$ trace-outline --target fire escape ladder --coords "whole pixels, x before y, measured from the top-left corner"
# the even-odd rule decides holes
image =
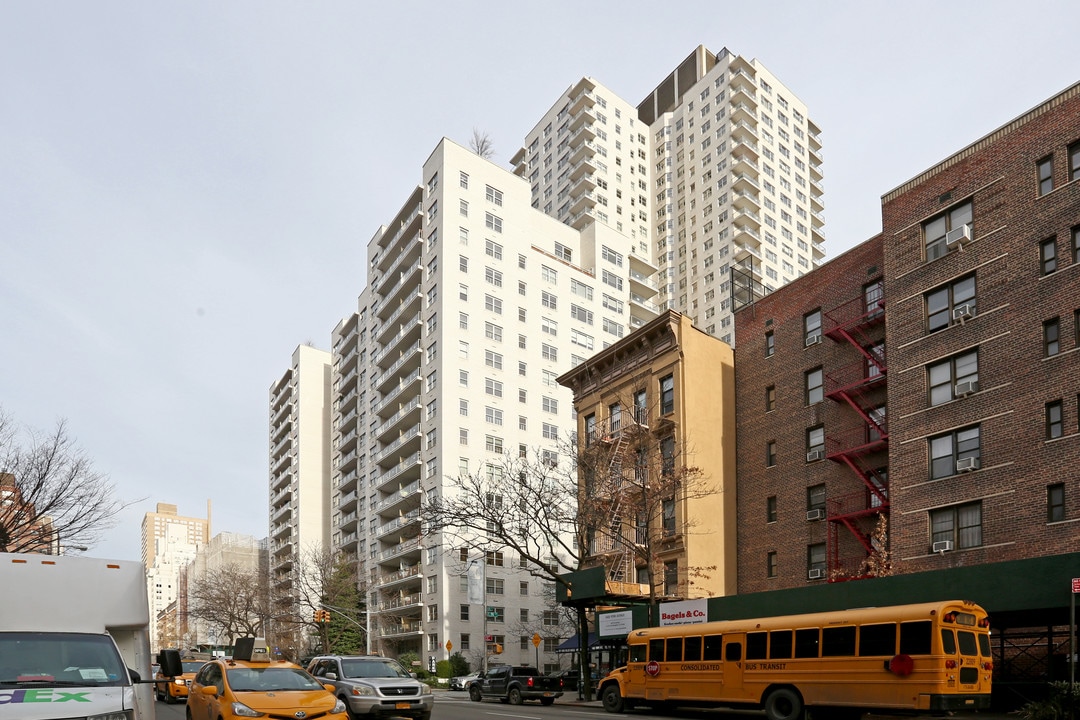
[[[624,490],[623,462],[627,441],[624,433],[620,433],[616,436],[609,466],[609,483],[611,490],[612,506],[609,524],[609,530],[611,537],[611,554],[607,563],[608,577],[615,581],[631,582],[632,560],[631,547],[626,536],[626,531],[621,515],[622,497]]]

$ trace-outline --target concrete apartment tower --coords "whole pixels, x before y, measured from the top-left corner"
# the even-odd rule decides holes
[[[184,541],[193,545],[210,540],[210,531],[211,503],[207,500],[207,518],[201,518],[178,515],[177,505],[157,502],[155,511],[145,513],[141,528],[142,561],[147,570],[153,566],[159,549],[159,540],[164,538],[168,529],[172,527],[174,536],[178,538],[183,537]]]
[[[545,452],[555,462],[558,442],[574,428],[572,394],[554,381],[559,374],[622,337],[654,293],[646,278],[656,270],[638,255],[637,241],[599,222],[576,229],[533,209],[528,182],[445,139],[424,163],[421,182],[390,222],[368,244],[368,283],[355,314],[343,320],[333,332],[333,548],[359,557],[369,592],[372,650],[392,655],[414,650],[428,663],[460,650],[477,666],[496,643],[505,651],[492,662],[536,662],[537,649],[527,640],[541,634],[540,666],[556,666],[555,646],[567,633],[552,610],[554,591],[520,569],[518,557],[486,558],[486,597],[483,606],[468,603],[465,569],[476,554],[436,535],[421,535],[419,512],[422,498],[453,492],[452,476],[473,472],[500,473],[506,454]],[[642,307],[631,308],[631,291],[643,298]],[[633,286],[629,281],[631,268],[643,278]]]
[[[765,294],[818,266],[824,258],[822,165],[820,132],[800,100],[757,60],[748,60],[725,49],[715,54],[701,45],[635,108],[585,77],[568,90],[530,133],[512,160],[516,173],[530,182],[534,207],[576,228],[595,221],[632,237],[635,251],[659,268],[657,305],[688,315],[696,326],[732,345],[734,341],[730,303],[730,270],[735,267]],[[635,308],[645,298],[630,291]]]
[[[293,596],[297,590],[295,570],[307,554],[321,552],[329,546],[330,440],[330,353],[303,344],[294,351],[290,368],[270,387],[270,492],[269,565],[272,592],[278,597]]]

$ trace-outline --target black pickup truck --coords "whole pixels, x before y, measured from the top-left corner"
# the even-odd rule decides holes
[[[489,668],[484,677],[473,682],[469,687],[470,699],[478,702],[484,699],[495,699],[515,705],[519,705],[526,700],[537,700],[543,705],[551,705],[562,693],[562,681],[558,678],[544,676],[535,667],[501,665]]]

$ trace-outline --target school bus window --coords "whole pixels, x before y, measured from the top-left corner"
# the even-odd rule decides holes
[[[822,657],[850,657],[855,655],[856,639],[856,630],[855,626],[825,627],[822,632]]]
[[[708,661],[721,659],[722,636],[718,635],[704,636],[704,645],[703,660]]]
[[[985,657],[991,657],[991,649],[989,636],[981,634],[978,637],[979,646],[981,655]]]
[[[770,632],[770,640],[769,659],[790,659],[792,656],[792,630],[783,630]]]
[[[859,629],[859,656],[891,656],[896,654],[896,623],[863,625]]]
[[[810,629],[800,629],[795,631],[795,658],[817,658],[819,654],[819,629],[814,628]]]
[[[911,655],[927,655],[931,653],[932,621],[902,622],[900,626],[900,653]]]
[[[946,654],[956,654],[956,649],[955,638],[952,629],[941,628],[941,633],[943,652]]]
[[[690,636],[685,638],[684,649],[684,660],[688,662],[695,662],[701,660],[702,638],[699,636]]]
[[[647,646],[644,644],[634,644],[629,646],[629,662],[634,663],[644,663],[647,659]]]
[[[763,632],[757,632],[753,633],[747,633],[746,638],[746,660],[754,660],[767,659],[767,633]]]
[[[664,650],[665,642],[663,638],[649,640],[649,660],[656,662],[664,662]]]
[[[682,638],[668,638],[666,645],[666,653],[665,660],[668,662],[678,662],[682,660],[682,644],[683,646]]]
[[[724,660],[732,662],[736,662],[741,660],[741,643],[729,643],[727,646]],[[708,659],[715,659],[713,658],[705,658]]]
[[[967,631],[957,631],[957,638],[961,654],[968,656],[978,656],[977,646],[974,633]]]

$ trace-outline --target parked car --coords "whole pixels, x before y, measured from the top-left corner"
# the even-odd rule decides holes
[[[471,683],[482,677],[482,673],[475,672],[464,676],[451,677],[449,684],[449,690],[467,691]]]
[[[577,668],[570,668],[557,671],[548,676],[560,679],[564,690],[575,691],[578,689],[580,672]]]
[[[535,667],[523,666],[500,665],[488,668],[483,678],[473,682],[469,688],[469,696],[472,701],[479,702],[485,699],[496,699],[516,706],[527,700],[537,700],[543,705],[550,705],[563,694],[561,681],[542,675]]]
[[[379,656],[348,656],[327,655],[314,657],[307,670],[321,682],[332,684],[335,688],[335,695],[347,704],[352,718],[378,718],[384,716],[403,716],[417,720],[430,720],[434,702],[431,688],[419,681],[395,659]]]

